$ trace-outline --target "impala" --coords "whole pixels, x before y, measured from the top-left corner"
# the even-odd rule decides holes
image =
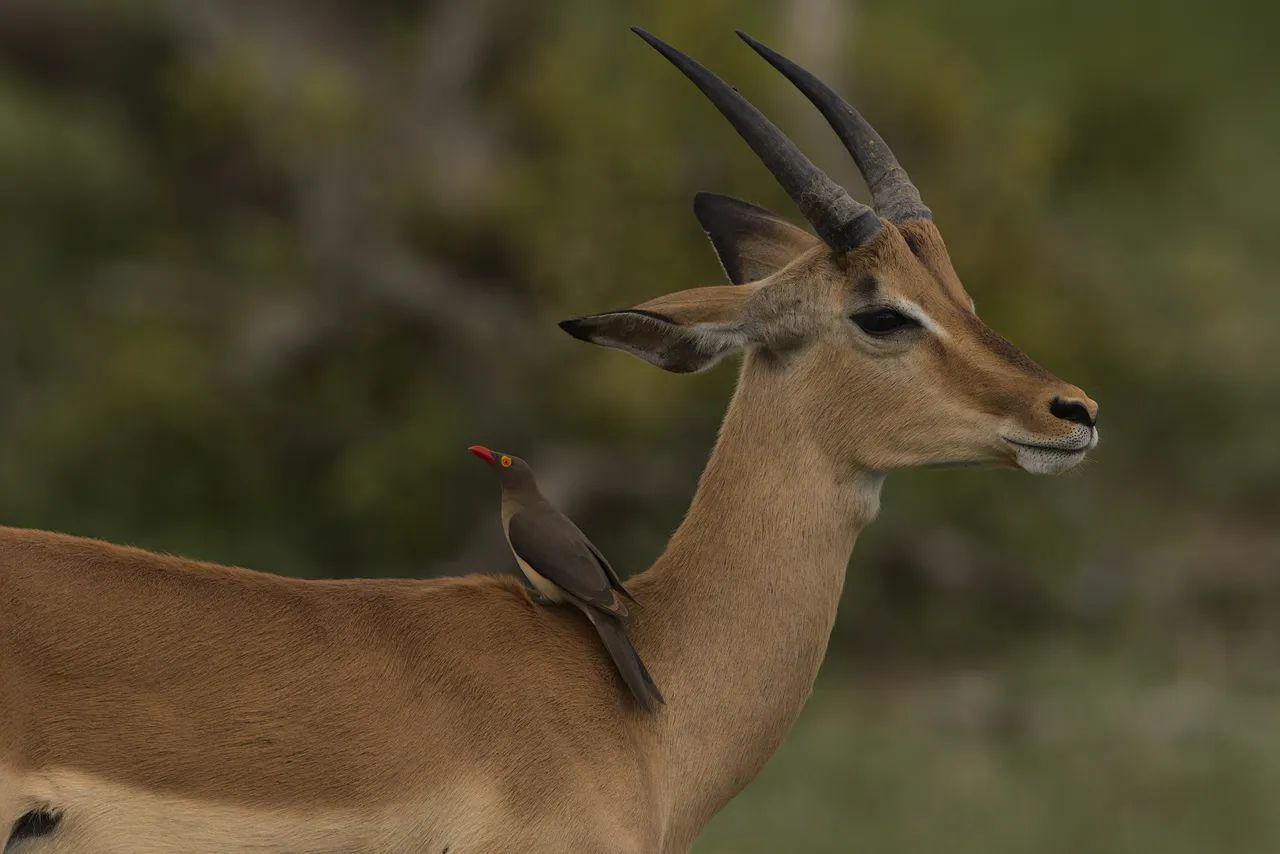
[[[743,353],[738,386],[687,516],[656,563],[628,583],[641,605],[629,631],[668,701],[655,715],[644,714],[625,691],[587,622],[571,609],[532,607],[510,575],[418,580],[305,581],[202,563],[56,534],[10,529],[0,531],[0,839],[9,854],[44,852],[413,852],[417,854],[495,854],[499,852],[685,852],[709,819],[752,779],[786,736],[811,690],[830,635],[854,538],[875,516],[885,473],[907,467],[988,463],[1053,474],[1074,467],[1097,442],[1096,406],[1083,392],[1048,373],[978,319],[919,194],[884,142],[856,111],[807,71],[743,36],[820,109],[869,183],[874,211],[831,181],[739,94],[690,58],[642,31],[724,114],[793,199],[817,236],[760,208],[722,196],[699,194],[694,209],[733,284],[678,291],[632,308],[568,319],[561,326],[577,338],[629,352],[671,372],[697,372],[730,354]]]

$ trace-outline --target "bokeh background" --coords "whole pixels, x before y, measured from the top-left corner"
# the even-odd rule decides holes
[[[710,825],[696,852],[1274,852],[1280,849],[1280,216],[1279,4],[1242,0],[795,0],[466,0],[4,0],[0,5],[0,520],[309,577],[511,571],[498,526],[493,480],[463,449],[478,442],[529,457],[550,491],[626,574],[645,568],[681,518],[733,383],[733,368],[682,378],[562,335],[554,320],[722,279],[690,208],[696,189],[728,192],[794,216],[794,208],[710,104],[626,28],[639,23],[701,59],[760,105],[833,175],[866,198],[853,166],[809,103],[732,35],[739,26],[811,67],[862,107],[913,174],[986,321],[1101,402],[1103,442],[1087,467],[1055,480],[997,471],[911,472],[888,479],[880,520],[861,537],[820,685],[789,741],[758,780]]]

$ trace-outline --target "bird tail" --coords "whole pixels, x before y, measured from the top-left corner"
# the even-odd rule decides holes
[[[586,612],[609,653],[625,683],[641,706],[648,712],[653,712],[651,698],[664,705],[665,700],[626,634],[619,619],[589,608]]]

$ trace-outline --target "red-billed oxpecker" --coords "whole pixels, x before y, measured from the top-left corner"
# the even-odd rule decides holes
[[[593,624],[629,690],[646,711],[653,711],[652,700],[665,701],[624,631],[623,623],[630,615],[622,598],[635,602],[606,558],[569,518],[564,515],[541,494],[531,468],[523,459],[476,445],[468,451],[491,465],[498,476],[501,488],[501,517],[506,538],[521,570],[533,588],[529,598],[537,605],[569,603],[578,607]]]

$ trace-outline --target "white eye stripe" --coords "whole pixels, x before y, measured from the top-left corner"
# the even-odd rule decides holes
[[[916,322],[939,338],[949,338],[949,333],[939,325],[921,308],[911,301],[903,299],[897,299],[893,308]]]

